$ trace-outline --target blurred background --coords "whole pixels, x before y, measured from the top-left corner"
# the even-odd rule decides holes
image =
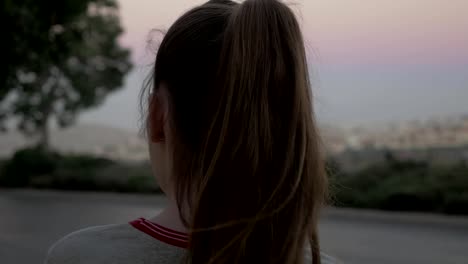
[[[328,159],[332,195],[329,207],[324,212],[320,226],[323,251],[348,264],[389,263],[443,263],[468,264],[468,15],[468,0],[296,0],[290,6],[298,15],[305,38],[315,106]],[[0,12],[7,28],[3,33],[0,84],[0,263],[42,263],[48,247],[61,236],[86,226],[124,222],[143,216],[148,217],[155,214],[165,202],[156,183],[150,173],[145,139],[140,135],[139,91],[151,67],[161,34],[153,29],[164,30],[186,10],[205,1],[187,0],[168,1],[156,0],[66,0],[60,1],[2,0]]]

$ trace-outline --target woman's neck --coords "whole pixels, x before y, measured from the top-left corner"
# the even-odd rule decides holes
[[[183,232],[187,232],[187,229],[180,218],[179,210],[177,205],[176,202],[171,200],[165,208],[157,215],[149,219],[150,221],[160,225],[176,231]]]

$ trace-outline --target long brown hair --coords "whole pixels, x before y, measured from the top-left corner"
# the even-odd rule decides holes
[[[163,83],[167,88],[169,100],[170,126],[172,130],[173,168],[176,198],[182,218],[190,231],[190,237],[187,261],[192,264],[221,263],[279,263],[298,264],[304,262],[304,249],[310,243],[314,263],[320,263],[317,230],[318,213],[325,199],[327,183],[312,106],[312,98],[303,40],[299,25],[292,11],[284,4],[275,0],[248,0],[240,4],[226,0],[210,1],[187,12],[172,25],[163,39],[157,52],[152,83],[156,91]]]

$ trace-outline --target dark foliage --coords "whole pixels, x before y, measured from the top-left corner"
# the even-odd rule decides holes
[[[16,122],[19,130],[28,135],[39,136],[40,144],[47,148],[48,144],[48,122],[53,119],[61,127],[66,127],[74,122],[77,114],[84,109],[99,105],[109,93],[114,91],[122,86],[124,77],[131,67],[129,51],[119,45],[118,38],[123,32],[118,14],[118,7],[115,0],[65,0],[61,1],[51,0],[40,1],[26,0],[5,0],[0,5],[0,17],[9,30],[3,30],[2,45],[2,61],[0,71],[0,128],[5,129],[7,121],[12,120]]]
[[[403,161],[396,160],[392,157],[387,157],[386,161],[352,173],[336,171],[331,177],[333,185],[332,191],[334,196],[334,203],[338,206],[350,207],[373,208],[387,210],[439,212],[454,214],[468,214],[468,166],[463,163],[453,165],[439,166],[432,165],[425,162]]]
[[[83,155],[63,155],[50,151],[46,151],[42,148],[31,148],[18,151],[10,160],[4,161],[0,169],[0,187],[21,187],[48,188],[68,190],[97,190],[127,192],[156,192],[160,191],[151,172],[150,164],[144,163],[138,163],[132,164],[118,163],[108,159]]]

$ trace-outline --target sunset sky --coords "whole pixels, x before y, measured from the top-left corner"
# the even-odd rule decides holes
[[[343,126],[413,119],[462,113],[468,113],[468,47],[468,0],[297,0],[288,2],[298,15],[304,33],[316,98],[316,106],[319,118],[324,122]],[[120,0],[121,16],[126,32],[121,40],[122,44],[132,49],[135,71],[128,76],[125,88],[109,98],[103,106],[86,113],[82,120],[89,122],[99,122],[131,129],[135,127],[137,94],[147,65],[155,57],[145,43],[152,28],[167,29],[176,18],[191,7],[205,1],[187,0]]]

